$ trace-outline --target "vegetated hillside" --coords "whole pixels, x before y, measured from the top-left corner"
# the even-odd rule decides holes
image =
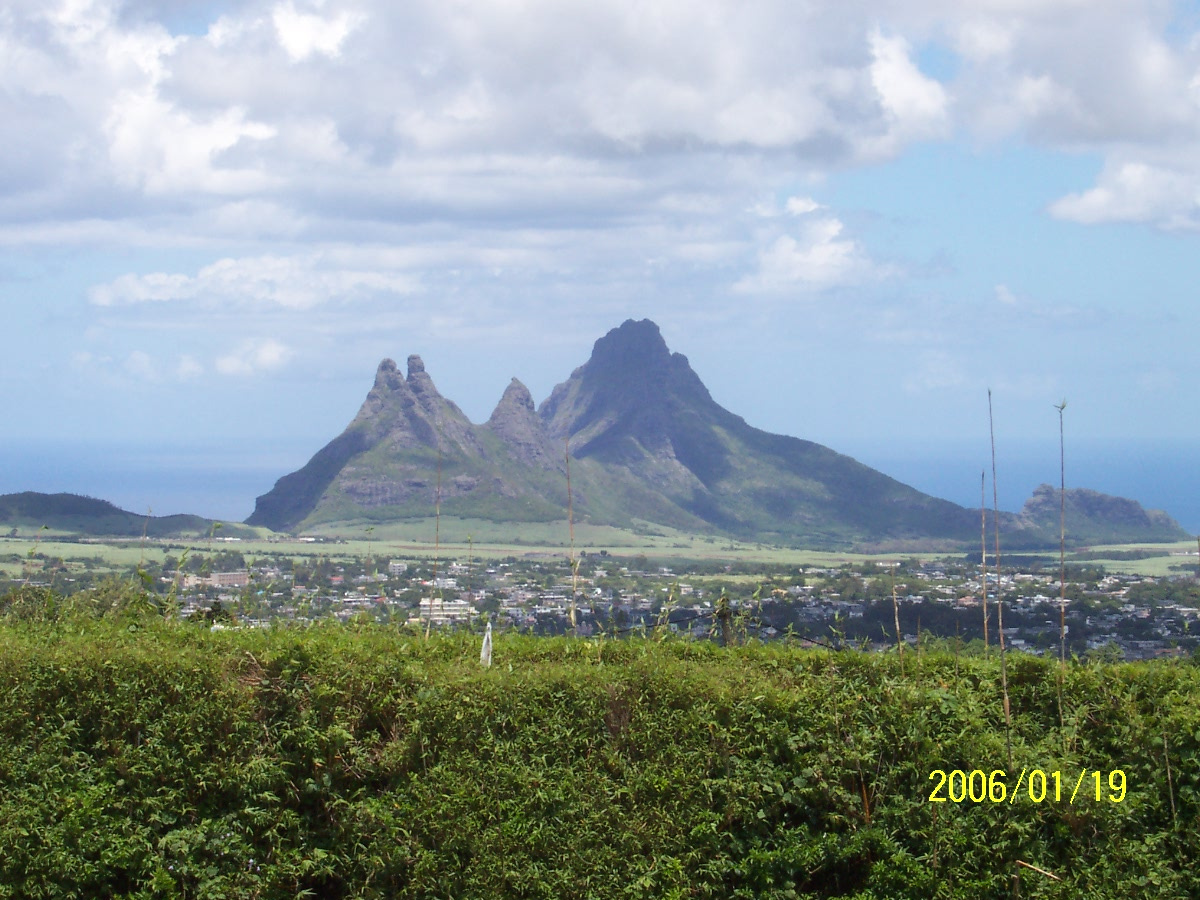
[[[670,352],[653,322],[627,322],[597,341],[590,360],[554,391],[538,412],[553,437],[570,440],[573,454],[653,490],[685,514],[713,528],[738,537],[842,545],[865,539],[964,539],[978,531],[977,515],[952,503],[926,495],[852,459],[813,442],[762,432],[716,403],[682,354]]]
[[[514,378],[487,423],[476,425],[437,391],[418,356],[410,356],[405,377],[390,359],[381,363],[368,398],[348,428],[298,471],[282,478],[258,503],[247,523],[291,532],[330,523],[428,518],[439,497],[444,515],[514,522],[544,522],[566,519],[568,447],[574,512],[580,520],[623,527],[649,522],[686,531],[817,547],[844,547],[859,543],[937,541],[948,547],[978,542],[978,512],[926,495],[844,455],[812,442],[760,431],[716,403],[682,354],[670,352],[654,322],[629,320],[596,342],[591,357],[536,410],[528,390]],[[1004,513],[1001,520],[1009,548],[1056,545],[1059,528],[1048,529],[1038,515],[1019,517]],[[1131,539],[1149,540],[1164,530],[1156,526],[1146,531],[1125,528]]]
[[[1067,666],[1064,688],[1065,732],[1059,730],[1055,662],[1012,654],[1008,663],[1013,719],[1012,762],[1007,761],[997,661],[940,654],[885,656],[755,646],[722,650],[706,643],[540,639],[497,635],[492,669],[480,668],[478,635],[439,635],[428,641],[382,628],[220,632],[144,622],[132,633],[124,623],[0,626],[0,896],[375,897],[597,898],[702,897],[1008,898],[1017,873],[1022,896],[1052,898],[1200,897],[1200,778],[1193,764],[1200,751],[1200,668],[1176,663]],[[936,770],[974,773],[976,800],[931,802]],[[1059,883],[1017,865],[1018,859],[1055,874]],[[1034,771],[1049,773],[1044,797]],[[939,796],[961,796],[957,782]]]
[[[1025,504],[1019,518],[1031,528],[1049,532],[1059,530],[1065,498],[1066,531],[1074,544],[1124,543],[1141,541],[1166,543],[1188,539],[1192,536],[1164,511],[1144,509],[1137,501],[1104,494],[1092,490],[1075,488],[1066,491],[1064,497],[1060,497],[1060,491],[1048,484],[1041,484]]]
[[[324,522],[357,519],[425,518],[431,514],[439,492],[443,514],[513,521],[547,521],[561,517],[567,501],[562,453],[555,455],[538,426],[529,392],[514,379],[487,425],[474,426],[456,405],[438,393],[419,356],[409,356],[406,378],[391,359],[380,363],[374,385],[356,417],[342,434],[316,454],[302,469],[279,480],[271,492],[259,498],[248,523],[280,530],[294,530]]]
[[[0,495],[0,530],[37,531],[44,525],[53,530],[95,536],[164,537],[168,536],[206,534],[210,532],[214,524],[212,520],[192,515],[148,516],[125,511],[107,501],[69,493],[50,494],[34,492]],[[234,524],[222,526],[222,534],[228,536],[252,534],[251,530]]]

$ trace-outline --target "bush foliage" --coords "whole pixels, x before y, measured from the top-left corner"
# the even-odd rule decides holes
[[[478,635],[441,633],[430,640],[381,626],[219,630],[128,614],[107,616],[9,617],[0,636],[0,898],[96,897],[231,898],[237,897],[564,898],[714,897],[995,898],[1012,896],[1017,871],[1021,897],[1200,897],[1200,773],[1195,765],[1200,744],[1199,669],[1187,663],[1069,665],[1064,682],[1064,729],[1059,723],[1056,662],[1010,654],[1013,766],[1007,760],[997,661],[938,653],[904,657],[754,645],[723,650],[707,643],[557,639],[496,635],[493,668],[480,668]],[[1009,792],[1022,768],[1062,771],[1065,792],[1083,768],[1104,772],[1104,800],[1096,803],[1091,775],[1076,802],[930,803],[931,770],[1007,770]],[[1123,769],[1129,790],[1121,803],[1108,800],[1107,772]],[[1017,859],[1056,874],[1058,882],[1017,864]]]

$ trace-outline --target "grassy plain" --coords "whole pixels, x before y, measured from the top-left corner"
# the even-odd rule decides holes
[[[10,578],[23,575],[31,552],[65,560],[70,568],[123,572],[140,563],[161,563],[167,555],[179,556],[186,549],[190,555],[236,550],[247,558],[280,556],[301,559],[354,560],[370,555],[407,559],[433,557],[433,520],[380,527],[358,536],[313,542],[287,536],[250,540],[104,539],[68,540],[47,536],[40,539],[0,538],[0,571]],[[643,556],[659,565],[720,561],[831,568],[874,562],[886,563],[899,559],[931,560],[963,557],[935,550],[868,554],[845,551],[800,550],[657,529],[653,534],[613,528],[577,525],[575,550],[593,553],[605,548],[613,558],[627,561]],[[521,526],[517,535],[513,527],[477,520],[455,520],[437,549],[442,560],[507,558],[558,559],[569,553],[566,523]],[[1180,566],[1194,568],[1197,559],[1195,542],[1090,547],[1084,560],[1077,551],[1068,551],[1067,562],[1100,565],[1111,572],[1157,577],[1181,574]],[[1047,569],[1058,565],[1057,553],[1038,554]],[[1130,552],[1147,554],[1143,559],[1129,559]],[[352,529],[342,528],[340,534],[353,534]]]
[[[1108,572],[1133,574],[1152,577],[1163,577],[1181,574],[1180,566],[1189,567],[1193,573],[1197,562],[1197,545],[1194,540],[1168,544],[1144,544],[1099,546],[1090,548],[1089,556],[1096,555],[1087,562],[1102,565]],[[1122,558],[1127,554],[1139,551],[1154,555],[1141,559]]]

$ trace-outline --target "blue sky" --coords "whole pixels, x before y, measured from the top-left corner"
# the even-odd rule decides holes
[[[1130,0],[868,0],[835,4],[676,2],[269,0],[265,2],[12,0],[0,23],[0,292],[5,332],[1,490],[73,488],[169,513],[171,480],[225,499],[197,512],[242,517],[275,477],[300,464],[352,418],[380,359],[419,353],[442,391],[482,422],[514,374],[540,399],[586,359],[593,341],[628,317],[653,318],[722,403],[759,427],[823,442],[881,465],[917,458],[987,461],[987,389],[993,389],[1000,454],[1056,477],[1057,402],[1067,398],[1067,429],[1081,471],[1103,483],[1105,459],[1128,468],[1139,444],[1199,449],[1200,317],[1200,15],[1196,4]]]

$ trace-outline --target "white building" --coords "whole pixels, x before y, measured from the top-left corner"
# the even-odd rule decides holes
[[[435,625],[453,624],[467,621],[470,617],[476,615],[477,610],[466,601],[459,599],[422,598],[419,602],[419,613],[421,621],[431,621]]]

